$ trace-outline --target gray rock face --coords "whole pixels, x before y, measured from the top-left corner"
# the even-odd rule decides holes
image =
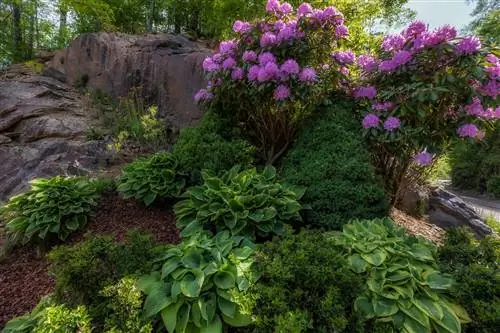
[[[158,105],[160,116],[168,119],[170,123],[180,128],[191,124],[202,117],[202,113],[193,101],[193,96],[199,89],[205,86],[201,65],[202,61],[211,52],[200,44],[190,41],[184,37],[165,34],[131,35],[112,33],[83,34],[73,41],[69,47],[56,53],[53,59],[48,65],[45,73],[68,84],[83,83],[94,89],[99,89],[114,97],[125,97],[133,87],[142,87],[142,95],[147,103]]]
[[[20,67],[11,69],[0,78],[0,202],[26,188],[28,181],[35,178],[66,174],[85,173],[104,163],[109,156],[102,142],[86,142],[84,134],[88,126],[85,110],[80,94],[72,88],[54,79],[26,72]]]
[[[430,204],[429,217],[430,222],[437,225],[442,228],[466,226],[470,227],[477,237],[483,237],[492,233],[492,229],[484,223],[484,220],[467,204],[460,198],[449,192],[441,188],[437,188],[431,192],[429,203]]]

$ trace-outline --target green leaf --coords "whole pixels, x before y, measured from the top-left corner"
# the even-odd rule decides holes
[[[220,271],[214,275],[214,282],[218,288],[225,289],[233,288],[234,287],[236,282],[233,274],[229,272],[225,271]]]
[[[243,247],[234,249],[233,252],[233,253],[237,259],[242,260],[244,260],[251,256],[254,252],[255,251],[251,248],[247,246],[245,246]]]
[[[178,318],[176,328],[176,333],[184,333],[186,332],[186,328],[190,317],[191,305],[192,304],[184,303],[179,309],[178,314]]]
[[[378,249],[377,249],[371,253],[367,254],[365,253],[361,253],[361,257],[366,261],[371,264],[375,266],[379,266],[380,265],[386,260],[387,256],[385,252]]]
[[[380,317],[384,317],[391,316],[395,314],[399,311],[399,307],[397,305],[395,301],[388,299],[383,299],[380,298],[373,300],[373,308],[376,316]]]
[[[376,315],[375,314],[372,302],[366,297],[362,296],[357,298],[354,304],[355,309],[363,314],[365,318],[370,319],[368,318],[372,318]]]
[[[267,180],[271,180],[275,178],[276,174],[276,170],[274,167],[270,166],[266,166],[264,169],[262,174]]]
[[[349,266],[354,272],[359,273],[365,272],[368,266],[366,261],[358,254],[355,254],[348,257],[348,264]]]
[[[186,267],[193,268],[199,268],[202,261],[202,251],[194,247],[192,247],[186,252],[182,260],[182,262]]]
[[[472,322],[472,320],[465,309],[461,306],[455,303],[446,302],[446,303],[456,315],[461,323],[468,323]]]
[[[441,320],[443,317],[443,311],[441,307],[438,302],[426,297],[419,296],[414,299],[413,300],[413,304],[423,312],[426,314],[430,317],[436,320]]]
[[[170,305],[162,310],[161,315],[163,322],[169,333],[175,332],[174,331],[177,325],[177,314],[180,307],[184,304],[184,300],[182,300],[178,302]]]
[[[219,316],[215,316],[213,321],[211,322],[206,326],[200,328],[199,333],[222,333],[222,330],[223,328],[221,320]]]
[[[416,321],[421,325],[427,328],[431,328],[430,327],[429,317],[423,312],[418,308],[416,306],[412,306],[408,308],[402,307],[400,307],[400,310],[404,312],[406,315],[410,317]]]
[[[404,331],[402,332],[407,333],[429,333],[430,329],[412,318],[413,317],[405,316],[405,319],[403,325]]]
[[[231,326],[236,327],[242,327],[250,325],[252,321],[251,317],[240,313],[238,310],[233,318],[226,316],[222,313],[222,317],[224,321],[225,322]]]
[[[172,299],[165,294],[164,290],[159,290],[149,294],[146,298],[144,303],[143,314],[146,318],[151,317],[155,315],[171,304],[173,303]]]
[[[218,297],[217,300],[219,307],[220,311],[226,316],[231,318],[235,318],[234,317],[236,313],[236,304],[222,297]]]
[[[198,297],[202,288],[204,280],[204,275],[202,271],[198,269],[193,269],[191,272],[186,274],[181,281],[180,287],[183,294],[188,297]]]
[[[426,276],[426,281],[429,285],[430,288],[436,290],[445,290],[450,289],[453,285],[454,282],[452,278],[445,276],[442,273],[435,271],[433,272],[432,272]]]
[[[160,289],[162,285],[164,285],[163,281],[160,280],[160,274],[157,272],[151,273],[153,274],[143,276],[139,279],[138,280],[136,284],[138,289],[147,295],[153,292],[158,289]]]
[[[169,259],[163,264],[161,273],[161,277],[162,281],[164,279],[180,266],[181,260],[181,259],[177,257],[174,257]]]
[[[157,195],[156,193],[150,193],[144,197],[143,200],[146,206],[148,206],[152,204],[156,199]]]
[[[443,318],[440,320],[434,320],[435,325],[436,324],[449,333],[460,333],[461,331],[461,326],[460,322],[458,318],[450,307],[448,307],[444,302],[440,304],[442,308],[443,312]]]

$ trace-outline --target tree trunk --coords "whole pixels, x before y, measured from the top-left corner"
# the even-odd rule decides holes
[[[67,18],[67,9],[60,6],[59,11],[59,21],[58,42],[58,46],[63,48],[66,40]]]
[[[148,3],[147,25],[147,30],[148,32],[152,32],[153,30],[153,25],[155,9],[155,0],[149,0]]]
[[[13,28],[13,62],[19,62],[23,60],[22,34],[21,27],[21,9],[19,4],[15,3],[12,6]]]
[[[30,14],[29,21],[29,27],[27,39],[26,58],[28,59],[32,59],[34,55],[35,43],[36,26],[37,16],[37,9],[38,11],[36,0],[32,2],[33,10]]]

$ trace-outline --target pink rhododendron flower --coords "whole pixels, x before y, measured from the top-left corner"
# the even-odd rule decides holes
[[[378,116],[374,114],[370,113],[371,114],[368,114],[363,118],[362,123],[363,128],[367,129],[371,128],[376,127],[379,125],[380,120]]]
[[[440,42],[447,41],[456,38],[457,34],[456,28],[453,27],[449,25],[445,25],[438,28],[435,33],[436,34],[436,38],[440,40]]]
[[[397,52],[394,56],[392,60],[395,64],[396,66],[400,66],[405,64],[411,60],[412,58],[412,53],[408,51],[404,50]]]
[[[253,51],[245,51],[243,54],[242,59],[246,62],[255,62],[257,59],[257,54]]]
[[[254,65],[252,66],[251,66],[248,72],[248,80],[250,81],[254,81],[258,79],[258,75],[260,71],[260,67],[258,65]]]
[[[349,75],[350,71],[347,67],[342,66],[341,68],[340,66],[339,72],[344,75],[346,76]]]
[[[373,57],[368,55],[359,55],[356,62],[358,66],[360,66],[364,71],[369,72],[373,71],[373,70],[377,69],[378,65],[378,64],[377,60]]]
[[[486,69],[489,75],[492,79],[498,79],[496,78],[500,77],[500,64],[496,64],[496,65],[488,67]]]
[[[385,111],[389,110],[395,106],[396,105],[392,102],[378,102],[373,104],[372,105],[372,109],[379,111]]]
[[[267,63],[271,62],[275,63],[276,62],[276,58],[272,53],[268,52],[264,52],[259,55],[258,59],[261,66],[265,66]]]
[[[280,68],[281,72],[287,75],[294,75],[299,74],[300,70],[299,64],[294,60],[292,59],[288,59],[282,64]]]
[[[243,22],[239,20],[236,20],[233,25],[233,31],[237,33],[244,33],[250,31],[252,28],[251,24],[247,22]]]
[[[231,74],[232,81],[233,80],[242,80],[244,77],[244,70],[242,68],[238,67],[234,68]]]
[[[464,37],[455,47],[455,51],[459,54],[465,55],[470,54],[476,53],[481,47],[481,43],[479,39],[477,37],[473,36],[467,36],[469,37]]]
[[[371,86],[367,86],[365,87],[358,87],[355,91],[354,96],[356,99],[363,98],[374,99],[377,93],[375,87]]]
[[[224,55],[233,55],[237,47],[237,42],[234,40],[229,40],[227,41],[222,41],[219,46],[219,52]]]
[[[499,64],[499,60],[498,57],[493,54],[488,54],[485,58],[489,63],[494,64]]]
[[[401,50],[405,43],[405,39],[402,35],[398,34],[392,34],[394,35],[389,35],[385,37],[382,43],[382,49],[387,52],[392,51],[397,51]]]
[[[293,10],[293,6],[286,2],[285,2],[279,6],[279,12],[284,15],[290,14]]]
[[[426,166],[431,165],[434,157],[434,155],[429,153],[425,150],[416,154],[413,158],[414,162],[421,166]]]
[[[288,87],[284,85],[280,85],[275,89],[274,94],[274,99],[278,101],[281,101],[286,99],[289,98],[291,93],[289,87]]]
[[[223,68],[227,70],[228,69],[232,69],[236,64],[236,60],[234,58],[230,57],[225,60],[224,61],[222,65]]]
[[[478,97],[474,97],[472,103],[466,106],[465,107],[464,109],[466,110],[467,114],[475,116],[481,116],[484,112],[483,106],[482,105]]]
[[[347,27],[344,25],[337,25],[335,29],[335,37],[338,38],[343,38],[348,36],[349,35],[349,31]]]
[[[213,94],[205,89],[201,89],[195,94],[194,99],[196,103],[198,103],[200,102],[209,100],[213,98],[214,96]]]
[[[350,64],[354,62],[355,60],[355,56],[353,52],[349,50],[345,50],[347,51],[337,51],[332,54],[333,58],[334,58],[341,64]]]
[[[296,34],[293,28],[289,26],[284,27],[286,28],[281,29],[278,33],[277,37],[277,41],[281,43],[281,42],[288,41],[295,38],[296,36]]]
[[[500,94],[500,82],[496,80],[489,80],[488,83],[482,86],[477,89],[481,94],[495,98]]]
[[[266,12],[270,13],[274,13],[278,11],[280,7],[280,4],[278,0],[268,0],[266,6]]]
[[[393,131],[398,128],[399,128],[401,124],[400,120],[396,117],[391,116],[387,118],[387,119],[384,123],[384,129],[388,131]]]
[[[308,67],[304,67],[306,68],[303,68],[299,75],[299,80],[303,82],[310,83],[316,81],[316,71],[312,68]]]
[[[220,66],[219,64],[215,63],[211,57],[208,57],[204,59],[202,66],[205,71],[210,72],[214,72],[219,71],[221,67]]]
[[[286,23],[281,20],[279,20],[275,23],[274,24],[274,29],[277,31],[279,31],[285,28],[286,27]]]
[[[472,137],[472,138],[477,136],[478,130],[477,126],[474,124],[463,124],[465,125],[461,125],[457,130],[458,135],[461,137]]]
[[[268,62],[265,66],[260,68],[258,75],[258,78],[257,78],[259,82],[266,82],[279,77],[279,69],[277,64],[272,62]]]
[[[301,3],[303,4],[299,5],[297,12],[297,17],[301,17],[311,13],[312,12],[312,8],[310,4],[308,3]]]
[[[260,46],[262,47],[266,47],[275,45],[277,41],[277,38],[275,34],[271,32],[266,32],[261,36],[260,41]]]
[[[340,14],[340,13],[336,8],[332,6],[327,6],[323,11],[323,20],[329,20]]]
[[[403,36],[407,38],[415,38],[417,37],[427,29],[425,23],[421,21],[417,20],[411,23],[403,32]]]

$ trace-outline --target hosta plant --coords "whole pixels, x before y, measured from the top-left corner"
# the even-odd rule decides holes
[[[258,278],[258,274],[253,268],[253,262],[254,244],[246,238],[240,237],[231,237],[227,231],[212,237],[209,233],[198,234],[167,250],[162,259],[163,264],[160,270],[142,278],[138,281],[138,286],[147,296],[144,304],[143,313],[146,318],[160,315],[168,333],[201,332],[219,333],[223,331],[223,323],[236,327],[249,325],[251,321],[249,315],[252,311],[241,306],[237,300],[239,295],[247,290]]]
[[[406,236],[405,231],[395,227],[389,219],[381,219],[370,221],[358,221],[344,226],[342,236],[337,239],[338,244],[342,245],[346,248],[348,255],[348,264],[353,271],[364,275],[366,279],[366,288],[355,301],[355,308],[365,319],[392,323],[398,331],[406,333],[428,333],[432,332],[445,333],[461,333],[461,322],[471,321],[466,312],[461,306],[451,302],[446,294],[452,286],[454,282],[450,277],[437,271],[435,259],[436,249],[432,244],[423,239]]]
[[[100,196],[101,182],[77,177],[54,177],[45,179],[36,179],[31,182],[31,188],[27,191],[10,199],[0,210],[0,216],[7,222],[6,229],[9,238],[15,243],[20,242],[24,244],[38,239],[57,238],[64,240],[73,232],[83,227],[87,222],[90,212],[97,203]]]
[[[185,177],[183,173],[178,171],[178,164],[176,158],[171,154],[167,152],[161,152],[146,158],[140,158],[125,167],[119,182],[118,190],[126,199],[131,198],[141,201],[148,206],[158,199],[170,198],[174,198],[180,195],[185,185]]]
[[[174,209],[178,220],[178,225],[184,236],[189,236],[203,229],[214,231],[228,230],[234,235],[243,235],[255,238],[258,234],[264,236],[272,233],[281,234],[284,226],[284,222],[300,218],[299,211],[302,207],[298,201],[305,192],[305,188],[282,185],[276,181],[276,170],[268,165],[261,173],[254,168],[245,170],[240,172],[237,165],[220,178],[203,173],[203,185],[189,188],[185,195],[186,199],[177,203]]]

